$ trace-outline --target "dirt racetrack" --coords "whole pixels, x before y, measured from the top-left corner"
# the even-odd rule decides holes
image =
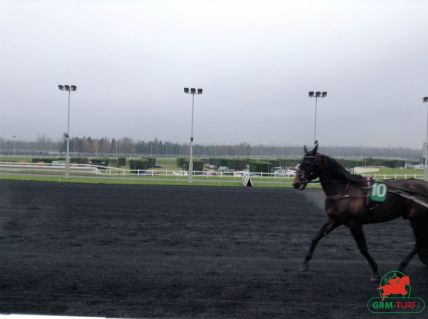
[[[23,313],[141,318],[358,318],[379,318],[367,311],[366,302],[377,295],[377,284],[369,281],[371,273],[366,261],[359,253],[347,228],[340,228],[321,241],[308,271],[302,274],[298,270],[313,236],[325,220],[322,207],[323,193],[319,190],[306,190],[245,188],[87,185],[2,181],[0,187],[0,313]],[[401,219],[389,223],[365,226],[369,249],[383,273],[396,269],[399,262],[411,250],[413,238],[407,221]],[[428,300],[428,269],[415,257],[407,269],[411,278],[412,295]],[[419,315],[409,315],[410,318],[426,317],[426,313]]]

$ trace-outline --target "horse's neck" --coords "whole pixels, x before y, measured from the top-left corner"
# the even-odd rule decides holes
[[[345,177],[340,176],[333,171],[332,171],[324,166],[321,170],[320,175],[320,182],[323,189],[326,195],[329,196],[337,195],[343,192],[349,182],[349,181],[344,178]]]

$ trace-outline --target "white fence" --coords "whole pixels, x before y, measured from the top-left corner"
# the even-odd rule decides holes
[[[408,179],[412,178],[417,179],[424,179],[424,174],[382,174],[376,173],[378,174],[361,174],[366,177],[371,177],[375,179],[376,180],[380,180],[393,179],[397,180],[402,179]]]
[[[13,162],[0,162],[0,171],[9,172],[15,172],[38,173],[63,173],[65,169],[65,164],[35,163]],[[74,174],[105,175],[103,174],[112,175],[125,175],[126,169],[86,164],[70,164],[70,173]]]
[[[178,170],[163,170],[159,169],[141,170],[132,170],[120,168],[102,166],[86,164],[70,164],[70,174],[76,176],[94,175],[103,176],[142,177],[168,177],[179,178],[188,176],[188,171]],[[64,173],[65,167],[64,163],[56,164],[32,163],[8,162],[0,162],[0,172],[5,173],[60,175]],[[258,179],[272,179],[291,180],[295,177],[291,174],[278,174],[262,172],[230,171],[225,172],[209,170],[210,171],[194,171],[193,176],[200,178],[230,179],[235,178],[242,178],[243,175],[248,174],[253,178]],[[409,179],[407,178],[423,179],[423,173],[419,174],[362,174],[365,176],[370,176],[377,180],[390,179]]]

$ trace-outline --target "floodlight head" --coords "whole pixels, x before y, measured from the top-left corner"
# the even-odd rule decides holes
[[[191,88],[191,93],[194,94],[196,93],[196,89],[195,88]]]
[[[70,86],[68,85],[64,85],[65,90],[70,91]]]
[[[198,94],[202,94],[203,90],[202,88],[198,88],[197,91]]]
[[[314,97],[314,91],[309,91],[309,97]]]
[[[72,85],[71,86],[71,91],[76,91],[77,87],[78,86]]]
[[[321,92],[320,91],[316,91],[315,94],[316,97],[320,97],[321,96]]]
[[[428,103],[428,97],[424,97],[423,100],[423,102]]]
[[[189,93],[189,88],[184,88],[184,93]]]
[[[326,97],[327,96],[327,92],[325,91],[323,92],[322,93],[322,97]]]
[[[58,87],[60,90],[64,90],[64,86],[62,85],[58,85]]]

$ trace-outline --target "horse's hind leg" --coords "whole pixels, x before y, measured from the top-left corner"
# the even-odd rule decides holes
[[[350,228],[351,232],[355,240],[362,255],[366,258],[370,265],[373,271],[373,275],[371,279],[373,281],[377,281],[380,277],[378,270],[378,267],[376,263],[369,253],[368,250],[364,234],[362,227],[362,225],[356,225],[351,227]]]
[[[406,258],[401,262],[399,267],[399,271],[404,271],[405,268],[413,257],[416,255],[417,251],[417,244],[415,244],[415,246]]]
[[[427,224],[428,223],[423,220],[417,219],[412,219],[410,222],[414,234],[415,240],[415,245],[411,252],[409,254],[400,264],[399,270],[403,272],[405,268],[413,257],[420,252],[421,246],[421,244],[422,246],[427,235],[426,230],[428,227],[426,226]]]
[[[308,263],[312,257],[314,251],[319,241],[328,234],[340,225],[331,220],[328,220],[320,229],[312,240],[310,248],[306,256],[301,268],[301,271],[306,271],[308,268]]]

